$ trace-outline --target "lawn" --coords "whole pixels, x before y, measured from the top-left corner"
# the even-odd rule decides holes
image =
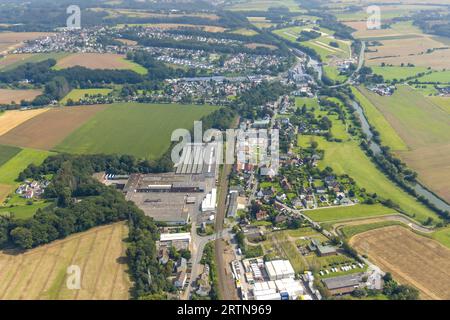
[[[179,128],[192,129],[194,121],[213,112],[218,107],[210,106],[180,105],[174,104],[154,104],[123,103],[112,105],[97,114],[70,135],[54,149],[57,151],[80,154],[93,154],[97,153],[116,154],[129,154],[140,158],[155,159],[160,157],[169,147],[171,143],[170,138],[173,131]]]
[[[315,108],[319,108],[319,103],[317,98],[306,98],[296,97],[295,99],[295,103],[297,107],[301,107],[305,104],[308,109]]]
[[[0,145],[0,166],[1,166],[11,159],[21,151],[21,149],[16,147],[10,146]]]
[[[380,134],[382,144],[389,147],[394,151],[401,151],[408,150],[408,148],[401,138],[379,110],[358,90],[352,86],[352,91],[356,98],[359,103],[363,109],[369,123],[376,128],[376,129]]]
[[[337,67],[331,66],[324,66],[323,69],[325,75],[332,80],[336,82],[341,83],[347,80],[347,76],[343,75],[340,74],[340,72]]]
[[[398,187],[383,174],[376,167],[361,149],[356,141],[348,141],[339,143],[326,141],[323,137],[299,136],[299,146],[309,146],[311,139],[318,142],[318,148],[325,151],[324,161],[320,161],[319,166],[323,169],[328,166],[334,169],[335,174],[347,174],[354,179],[359,186],[366,189],[369,193],[376,193],[380,196],[386,199],[390,199],[397,204],[410,216],[421,222],[425,222],[428,217],[438,218],[437,215]]]
[[[416,76],[420,73],[424,73],[429,70],[425,67],[405,67],[387,66],[383,67],[379,66],[372,66],[373,73],[379,75],[383,76],[385,80],[391,81],[395,79],[398,80],[404,80],[408,78]]]
[[[0,168],[0,183],[3,184],[15,185],[17,184],[16,180],[21,172],[30,164],[40,165],[51,153],[46,151],[41,151],[29,149],[22,149],[19,153],[4,164]]]
[[[320,222],[343,220],[347,220],[354,219],[394,214],[398,213],[394,209],[388,208],[380,204],[370,205],[360,204],[352,206],[329,208],[305,211],[306,216],[307,215],[315,221]]]
[[[102,89],[98,88],[100,89],[74,89],[69,92],[60,102],[65,105],[70,98],[73,102],[77,102],[86,96],[86,95],[91,96],[100,94],[101,95],[108,95],[111,91],[112,93],[112,89]]]

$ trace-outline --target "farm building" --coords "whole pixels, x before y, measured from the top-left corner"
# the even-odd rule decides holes
[[[352,292],[360,286],[362,279],[363,273],[359,273],[357,274],[353,274],[324,279],[322,281],[325,285],[332,295],[337,295],[348,294]]]

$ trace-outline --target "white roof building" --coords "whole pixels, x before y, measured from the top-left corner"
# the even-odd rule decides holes
[[[190,243],[191,239],[191,234],[189,233],[164,233],[160,235],[160,242],[182,241],[186,241]]]
[[[279,280],[289,278],[294,278],[295,276],[295,272],[291,264],[288,260],[276,260],[272,261],[268,261],[265,263],[265,267],[270,280],[274,281],[275,280]]]
[[[213,188],[211,191],[211,193],[208,193],[203,201],[201,206],[203,212],[212,211],[213,211],[216,209],[216,205],[217,189]]]

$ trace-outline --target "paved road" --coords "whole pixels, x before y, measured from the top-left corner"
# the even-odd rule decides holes
[[[400,222],[406,225],[410,228],[414,230],[419,232],[428,234],[434,232],[434,229],[420,225],[415,222],[409,218],[400,214],[395,214],[393,215],[384,216],[369,218],[364,218],[357,220],[342,221],[334,225],[332,232],[337,235],[342,235],[341,229],[346,226],[351,225],[357,225],[373,223],[385,221],[393,221]]]
[[[335,88],[344,86],[348,84],[353,80],[354,76],[358,74],[364,63],[364,57],[366,46],[365,42],[363,40],[362,42],[361,49],[358,61],[358,65],[357,68],[349,78],[343,83],[338,85],[331,86],[328,88]]]

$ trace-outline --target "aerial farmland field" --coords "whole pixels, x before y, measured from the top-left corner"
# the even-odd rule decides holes
[[[299,146],[308,146],[311,140],[318,142],[318,149],[325,150],[325,156],[323,160],[319,162],[319,167],[324,168],[328,166],[334,169],[337,174],[347,174],[354,179],[359,186],[364,188],[369,192],[374,193],[386,199],[390,199],[397,204],[410,216],[420,222],[424,222],[429,216],[437,220],[437,215],[414,198],[399,188],[382,173],[377,169],[373,163],[364,153],[355,141],[350,141],[338,143],[326,141],[323,137],[303,136],[299,136]]]
[[[23,100],[27,101],[31,101],[33,100],[38,96],[42,94],[42,90],[21,90],[13,89],[15,90],[7,89],[0,89],[0,104],[10,104],[13,102],[16,104],[21,104],[19,103]]]
[[[131,61],[126,60],[124,56],[116,54],[109,54],[87,53],[78,53],[69,55],[59,60],[54,69],[61,69],[68,68],[76,66],[80,66],[85,67],[91,69],[128,69],[137,73],[142,74],[146,74],[147,70],[143,67]]]
[[[381,268],[392,273],[395,279],[401,283],[409,284],[417,288],[420,292],[423,299],[450,299],[450,254],[450,250],[434,240],[420,236],[400,226],[390,226],[361,233],[353,237],[350,242],[360,254],[366,254],[372,262],[376,263]]]
[[[42,109],[22,110],[24,111],[13,110],[4,112],[0,114],[0,135],[2,135],[30,119],[36,116],[49,110],[48,108],[40,108]]]
[[[167,150],[170,144],[170,137],[173,130],[180,128],[191,129],[195,121],[217,109],[217,107],[207,106],[160,104],[147,104],[124,103],[112,105],[96,115],[68,137],[54,149],[57,151],[81,154],[90,153],[129,154],[142,158],[158,158]]]
[[[68,135],[78,128],[97,113],[105,109],[106,105],[99,105],[95,106],[83,106],[71,107],[53,108],[26,121],[16,126],[4,134],[0,136],[0,143],[10,145],[14,145],[22,147],[45,150],[50,150],[63,140]]]
[[[99,88],[97,89],[74,89],[69,92],[60,102],[62,103],[60,104],[66,104],[68,100],[71,100],[77,103],[80,99],[85,98],[86,95],[90,96],[99,95],[108,95],[111,91],[112,93],[113,89],[103,88]]]
[[[24,252],[10,252],[6,251],[0,252],[0,299],[8,300],[13,299],[77,300],[128,299],[131,284],[126,271],[125,253],[126,247],[124,240],[127,236],[128,230],[123,222],[95,228],[88,231],[72,235],[65,239],[56,241],[44,246]],[[81,273],[81,290],[70,290],[65,283],[68,279],[67,268],[72,265],[79,266]]]
[[[397,154],[410,166],[419,173],[419,180],[423,182],[426,186],[446,200],[450,199],[449,167],[450,159],[450,120],[447,112],[419,93],[407,86],[398,86],[397,91],[391,96],[385,98],[361,88],[361,91],[370,101],[384,116],[389,123],[395,130],[409,148],[409,151],[401,151]],[[371,121],[370,115],[367,116],[370,123]]]
[[[369,205],[359,204],[357,205],[340,207],[319,209],[305,211],[305,214],[312,218],[314,221],[321,222],[337,221],[342,220],[362,218],[395,214],[398,212],[393,209],[391,209],[379,204],[375,205]]]

